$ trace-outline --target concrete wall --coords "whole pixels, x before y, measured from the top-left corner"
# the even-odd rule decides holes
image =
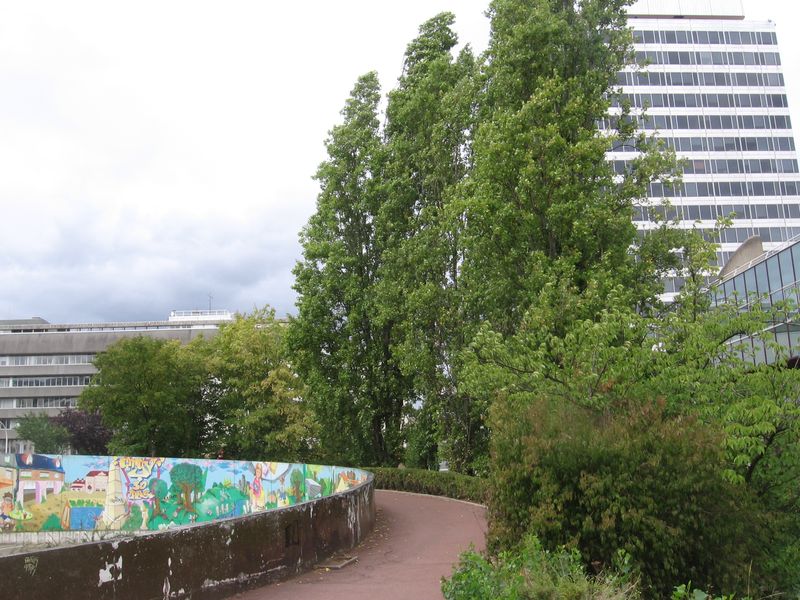
[[[130,531],[161,531],[171,528],[197,524],[287,507],[348,490],[368,480],[368,473],[353,468],[268,461],[245,461],[150,457],[13,454],[0,454],[0,543],[25,543],[28,536],[38,537],[44,532],[57,540],[61,534],[72,541],[75,532],[93,532],[101,534]]]
[[[347,491],[294,506],[231,519],[129,538],[26,553],[0,558],[0,596],[5,600],[97,599],[142,600],[161,598],[220,598],[245,588],[280,579],[306,569],[336,551],[353,547],[373,527],[375,515],[373,480],[370,475],[366,481]]]

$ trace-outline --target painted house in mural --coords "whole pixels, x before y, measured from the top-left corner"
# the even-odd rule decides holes
[[[32,497],[36,503],[41,503],[46,499],[48,494],[59,494],[64,484],[65,473],[62,466],[60,457],[50,457],[36,454],[26,453],[24,454],[8,454],[0,455],[0,493],[12,492],[16,502],[22,503]]]
[[[88,492],[103,492],[107,490],[108,484],[108,471],[98,470],[92,470],[85,475],[84,484],[84,490]]]

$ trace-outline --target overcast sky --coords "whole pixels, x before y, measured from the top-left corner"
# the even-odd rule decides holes
[[[489,0],[406,0],[400,3],[365,0],[286,2],[247,1],[219,2],[186,1],[121,3],[48,1],[0,3],[0,278],[0,319],[40,316],[54,322],[164,319],[170,310],[209,307],[241,311],[270,303],[281,315],[294,311],[291,270],[300,253],[297,234],[314,210],[317,187],[311,177],[325,156],[324,142],[357,76],[376,69],[387,91],[400,73],[405,46],[415,35],[419,24],[444,9],[456,13],[459,39],[483,51],[489,27],[483,13]],[[795,126],[800,126],[800,45],[795,31],[800,13],[793,0],[744,0],[748,18],[775,20]]]

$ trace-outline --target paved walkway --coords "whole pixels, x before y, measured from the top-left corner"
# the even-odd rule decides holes
[[[431,496],[379,490],[376,494],[377,514],[375,529],[351,554],[358,557],[358,561],[339,570],[313,571],[286,581],[236,595],[232,598],[247,600],[287,600],[291,599],[314,600],[362,600],[379,598],[383,600],[416,600],[441,599],[440,582],[442,576],[449,576],[460,553],[472,544],[479,550],[483,550],[486,530],[486,510],[477,505]]]

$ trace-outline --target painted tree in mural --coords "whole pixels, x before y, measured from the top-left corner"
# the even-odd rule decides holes
[[[204,471],[201,467],[195,464],[185,462],[175,465],[170,472],[170,478],[172,482],[171,493],[182,502],[182,508],[189,513],[195,513],[194,503],[203,489],[205,481]]]
[[[294,469],[290,476],[290,480],[296,502],[301,502],[304,482],[302,473],[299,469]]]
[[[160,517],[167,517],[162,508],[162,503],[167,499],[168,493],[168,487],[165,481],[159,478],[151,480],[148,486],[150,491],[153,495],[154,504],[152,518]]]

